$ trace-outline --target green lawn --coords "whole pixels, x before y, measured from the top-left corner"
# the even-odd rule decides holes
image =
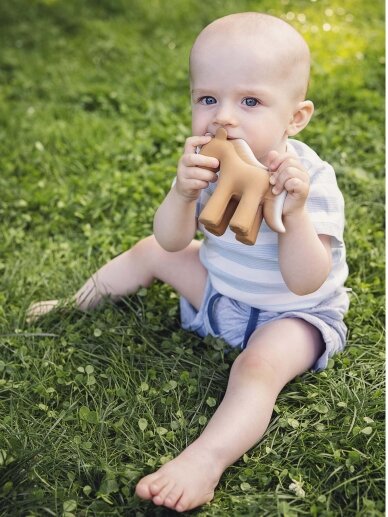
[[[204,25],[220,15],[246,10],[259,10],[285,17],[303,33],[312,48],[313,61],[310,97],[316,105],[316,114],[302,138],[335,167],[346,202],[347,221],[346,232],[352,303],[347,319],[349,330],[348,348],[320,374],[307,373],[293,382],[279,396],[270,428],[261,442],[225,473],[213,503],[193,513],[204,516],[384,516],[384,126],[384,3],[355,0],[237,0],[202,2],[191,0],[14,0],[0,3],[0,346],[0,516],[174,515],[137,499],[133,494],[136,480],[173,456],[198,435],[224,393],[234,352],[225,356],[223,343],[212,339],[203,340],[180,329],[176,294],[159,283],[114,307],[109,302],[92,314],[61,310],[30,326],[25,321],[26,309],[32,301],[65,296],[75,291],[95,269],[151,232],[153,214],[171,184],[184,141],[190,132],[187,56],[194,37]]]

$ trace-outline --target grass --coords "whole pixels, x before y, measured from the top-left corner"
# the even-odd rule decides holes
[[[384,514],[384,201],[384,6],[382,2],[284,0],[280,2],[233,0],[202,5],[192,0],[167,2],[110,0],[96,1],[17,0],[0,5],[0,161],[2,202],[0,208],[0,345],[0,515],[53,515],[172,515],[132,496],[138,478],[169,459],[198,435],[224,393],[234,352],[226,354],[224,343],[180,331],[177,297],[168,287],[157,284],[114,306],[108,303],[90,315],[62,309],[29,327],[25,320],[26,308],[34,300],[65,296],[75,291],[95,269],[151,232],[153,213],[169,187],[190,125],[187,76],[187,53],[197,32],[212,19],[230,12],[257,9],[285,17],[303,32],[313,52],[313,74],[310,95],[318,110],[302,138],[334,165],[347,204],[346,238],[353,301],[346,321],[349,327],[348,347],[320,374],[307,373],[289,384],[279,397],[269,429],[262,441],[224,474],[214,502],[192,513],[205,516],[246,515],[380,516]]]

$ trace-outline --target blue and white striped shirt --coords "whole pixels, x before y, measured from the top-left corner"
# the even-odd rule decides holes
[[[310,191],[305,205],[317,233],[331,236],[332,256],[332,269],[326,281],[316,292],[303,296],[296,295],[289,290],[281,275],[278,258],[278,234],[270,229],[263,220],[256,242],[253,246],[247,246],[237,241],[233,232],[228,228],[223,236],[217,237],[210,233],[200,224],[199,228],[204,234],[204,239],[200,249],[200,260],[208,271],[213,286],[220,293],[234,299],[263,310],[281,312],[314,307],[337,292],[342,292],[348,273],[343,235],[344,225],[344,199],[337,185],[334,169],[326,162],[322,161],[316,153],[305,144],[296,140],[289,140],[287,145],[288,151],[295,152],[310,176]],[[197,217],[217,186],[212,183],[202,191],[197,203]]]

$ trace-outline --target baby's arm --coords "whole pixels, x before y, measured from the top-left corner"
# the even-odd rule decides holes
[[[274,151],[270,153],[269,167],[272,172],[270,181],[273,186],[273,193],[278,194],[284,189],[288,191],[283,210],[283,222],[286,229],[285,233],[279,235],[279,264],[285,282],[290,290],[299,295],[305,295],[315,291],[326,281],[331,269],[331,236],[317,234],[305,206],[306,201],[309,190],[309,176],[296,157],[286,153],[282,155]]]
[[[201,190],[207,187],[209,183],[217,180],[217,175],[211,169],[217,169],[219,163],[217,159],[194,153],[196,148],[211,141],[211,136],[195,136],[187,139],[185,144],[184,153],[178,164],[176,182],[156,212],[154,220],[154,234],[160,245],[167,251],[179,251],[188,246],[195,234],[197,226],[195,215],[196,202]]]

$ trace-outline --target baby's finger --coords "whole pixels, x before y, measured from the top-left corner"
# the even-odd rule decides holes
[[[289,153],[285,152],[286,153],[279,153],[276,151],[271,151],[268,156],[268,167],[270,171],[275,171],[277,170],[294,158],[294,156]]]
[[[280,164],[277,170],[277,172],[281,173],[285,170],[289,168],[294,168],[299,170],[304,171],[304,169],[299,160],[295,157],[291,155],[286,155],[288,156],[284,156],[284,159]]]
[[[198,177],[194,178],[186,179],[186,187],[191,190],[199,190],[204,189],[208,187],[211,180],[203,179],[199,178],[201,177]]]
[[[274,151],[270,151],[267,158],[267,165],[269,170],[271,171],[275,171],[277,169],[272,165],[277,161],[279,154],[278,152],[273,150]]]
[[[193,189],[194,190],[200,190],[204,189],[208,187],[208,182],[201,180],[191,180],[191,186]]]
[[[219,162],[216,158],[198,154],[188,153],[190,154],[184,154],[182,158],[182,163],[187,167],[205,167],[213,169],[217,169],[219,166]]]
[[[274,186],[276,184],[279,173],[275,171],[274,172],[270,172],[270,175],[269,180],[270,184]]]
[[[217,181],[218,177],[216,173],[210,170],[197,167],[193,167],[189,169],[187,169],[187,173],[185,174],[185,178],[186,180],[197,179],[208,182],[213,182]]]
[[[186,139],[185,145],[184,148],[184,153],[187,154],[192,153],[195,151],[196,147],[204,145],[210,142],[212,137],[210,136],[212,135],[206,134],[208,135],[196,136],[192,136]]]
[[[304,198],[307,196],[308,192],[308,185],[303,181],[299,178],[294,177],[292,178],[291,178],[285,182],[284,187],[287,192],[293,196],[297,198]]]
[[[299,169],[295,167],[287,167],[287,168],[278,173],[274,174],[270,177],[270,184],[274,185],[272,191],[275,195],[280,193],[285,187],[285,183],[289,180],[293,178],[298,178],[302,181],[305,181],[308,185],[304,172]]]

